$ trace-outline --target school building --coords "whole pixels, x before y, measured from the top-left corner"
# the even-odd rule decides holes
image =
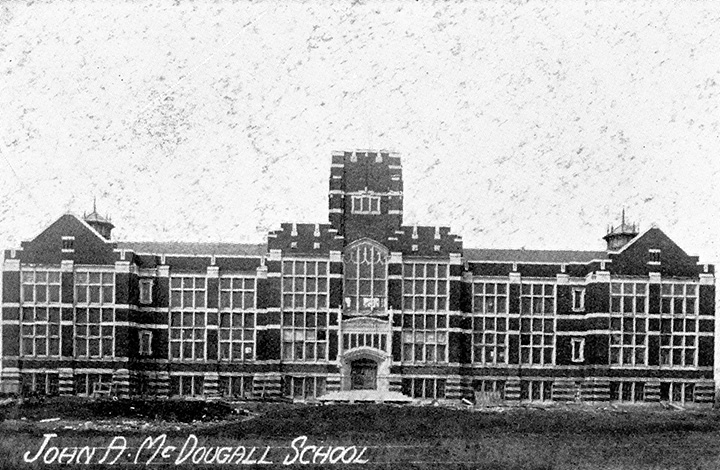
[[[334,151],[330,170],[328,223],[288,223],[268,234],[267,244],[129,242],[112,240],[113,224],[95,210],[87,216],[63,215],[35,238],[6,251],[2,272],[2,391],[89,396],[101,384],[112,384],[120,396],[338,399],[488,400],[509,403],[544,401],[713,403],[715,390],[713,375],[715,296],[714,267],[690,256],[655,226],[641,231],[623,220],[604,235],[608,248],[597,251],[551,251],[464,248],[462,239],[447,227],[403,225],[403,177],[399,155],[383,151]]]

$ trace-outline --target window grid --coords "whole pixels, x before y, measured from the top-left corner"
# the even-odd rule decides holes
[[[206,308],[206,277],[171,277],[171,293],[170,306],[173,308],[187,309],[198,308]]]
[[[354,313],[358,312],[369,313],[385,310],[386,304],[387,252],[371,243],[361,243],[347,251],[344,257],[344,270],[345,274],[344,291],[344,306],[347,311]]]
[[[282,285],[284,310],[325,310],[328,306],[329,285],[328,278],[328,262],[323,261],[283,260],[283,272]]]
[[[640,402],[644,401],[645,383],[643,382],[626,382],[610,381],[610,401],[629,402]]]
[[[531,401],[547,401],[552,400],[552,390],[553,382],[550,381],[520,380],[520,400]]]
[[[475,396],[476,402],[482,401],[505,400],[505,390],[506,380],[477,379],[473,381],[473,389],[475,392]]]
[[[60,309],[51,307],[22,307],[21,334],[21,350],[23,356],[60,356]]]
[[[697,285],[693,284],[663,283],[661,286],[661,314],[684,315],[696,315],[698,311],[698,306]]]
[[[326,390],[326,377],[311,377],[285,376],[283,383],[283,396],[292,398],[305,400],[317,398],[325,394]]]
[[[104,305],[114,303],[115,275],[110,272],[78,271],[74,275],[75,281],[75,300],[76,304],[87,304]]]
[[[61,275],[60,271],[55,271],[27,268],[23,268],[22,275],[22,279],[21,296],[23,303],[60,303],[60,293]]]
[[[611,313],[623,313],[644,314],[648,312],[648,284],[641,282],[611,282]]]
[[[520,318],[520,360],[521,364],[533,365],[550,365],[554,363],[555,338],[555,319],[539,317],[531,318]]]
[[[508,287],[507,283],[495,283],[473,282],[473,312],[477,314],[506,314],[508,310],[507,304],[508,302]]]
[[[101,374],[95,373],[85,374],[81,373],[79,374],[75,374],[75,387],[77,395],[90,395],[93,393],[95,384],[99,383],[106,384],[112,384],[113,382],[112,374]]]
[[[328,332],[327,328],[328,322],[327,313],[303,312],[284,312],[282,324],[282,355],[284,360],[293,361],[327,361],[327,340]]]
[[[442,263],[413,262],[415,263],[403,263],[403,311],[446,311],[448,307],[448,264]]]
[[[371,347],[385,351],[387,350],[387,334],[371,333],[345,333],[343,336],[343,349],[346,350],[353,349],[359,347]]]
[[[429,314],[403,314],[402,349],[403,362],[425,362],[430,363],[447,362],[447,351],[448,335],[447,331],[448,317],[447,313]]]
[[[661,382],[660,387],[660,400],[681,403],[694,402],[694,383],[688,382]]]
[[[224,277],[220,279],[220,310],[249,310],[255,308],[255,278],[230,278]]]
[[[507,364],[508,336],[507,332],[508,320],[506,316],[491,316],[475,316],[472,318],[473,328],[473,353],[472,361],[477,363],[492,364]]]
[[[21,388],[23,396],[29,396],[35,394],[39,395],[54,396],[59,394],[59,373],[21,373]]]
[[[220,375],[218,384],[219,392],[221,397],[244,398],[252,398],[253,394],[253,376],[234,376]]]
[[[205,358],[206,333],[206,314],[203,312],[171,312],[170,325],[170,359],[191,360],[201,360]]]
[[[661,331],[660,340],[660,362],[661,366],[695,366],[696,362],[698,321],[694,318],[662,318],[660,322]]]
[[[199,397],[204,395],[204,376],[200,375],[170,375],[170,396]]]
[[[250,312],[241,313],[237,312],[220,312],[219,341],[219,356],[221,360],[234,361],[250,361],[254,359],[255,329],[255,317],[254,313]]]
[[[555,286],[552,284],[522,284],[521,291],[521,313],[524,315],[553,315],[555,312]]]
[[[114,341],[113,310],[110,308],[75,308],[75,353],[76,357],[89,357],[94,358],[105,357],[110,358],[114,356]]]
[[[610,320],[610,365],[640,366],[647,365],[648,359],[648,317],[632,316],[626,315],[621,317],[612,316]]]
[[[446,379],[426,378],[418,378],[406,377],[402,379],[402,393],[413,398],[438,399],[443,399],[446,395]]]

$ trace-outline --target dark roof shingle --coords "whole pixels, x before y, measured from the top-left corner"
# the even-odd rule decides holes
[[[584,251],[562,250],[535,250],[513,249],[464,249],[464,259],[470,262],[476,261],[511,262],[544,263],[554,263],[589,262],[595,259],[608,259],[607,251]]]
[[[220,255],[261,256],[267,254],[267,244],[213,243],[171,242],[129,242],[118,242],[118,249],[132,250],[136,253],[152,254],[183,255]]]

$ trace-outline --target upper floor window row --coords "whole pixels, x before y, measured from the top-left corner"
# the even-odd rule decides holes
[[[696,284],[667,283],[663,283],[661,289],[661,313],[676,314],[697,314],[697,310],[698,290]]]
[[[448,265],[445,264],[419,262],[403,264],[404,277],[403,284],[403,309],[407,311],[442,311],[448,309]]]
[[[220,278],[220,308],[224,309],[241,310],[255,308],[255,278]]]
[[[110,304],[114,302],[115,274],[110,272],[87,272],[77,272],[75,275],[75,297],[76,303],[85,304],[85,303],[96,304]]]
[[[521,291],[521,311],[523,314],[538,315],[552,315],[555,311],[555,286],[552,284],[522,284]]]
[[[360,195],[353,195],[352,198],[352,214],[380,214],[380,196]]]
[[[60,303],[60,290],[61,276],[59,271],[37,270],[23,270],[22,275],[22,301],[28,303]]]
[[[647,283],[633,282],[611,282],[611,312],[616,313],[647,313],[648,291],[648,287]]]
[[[206,277],[171,277],[171,296],[170,303],[171,307],[182,308],[204,308],[206,305]]]
[[[508,288],[506,283],[495,283],[475,282],[473,285],[473,311],[477,313],[492,314],[502,314],[507,313]]]

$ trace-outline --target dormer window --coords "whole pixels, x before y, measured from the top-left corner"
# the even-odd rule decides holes
[[[152,279],[143,279],[139,281],[140,291],[140,303],[145,304],[152,304],[152,293],[153,283]]]
[[[360,195],[353,195],[352,198],[352,213],[357,214],[380,214],[380,196]]]
[[[74,243],[75,237],[73,236],[63,236],[62,239],[62,252],[66,253],[70,253],[74,252]]]
[[[648,264],[653,265],[660,265],[661,263],[661,250],[657,249],[649,249],[649,259]]]

